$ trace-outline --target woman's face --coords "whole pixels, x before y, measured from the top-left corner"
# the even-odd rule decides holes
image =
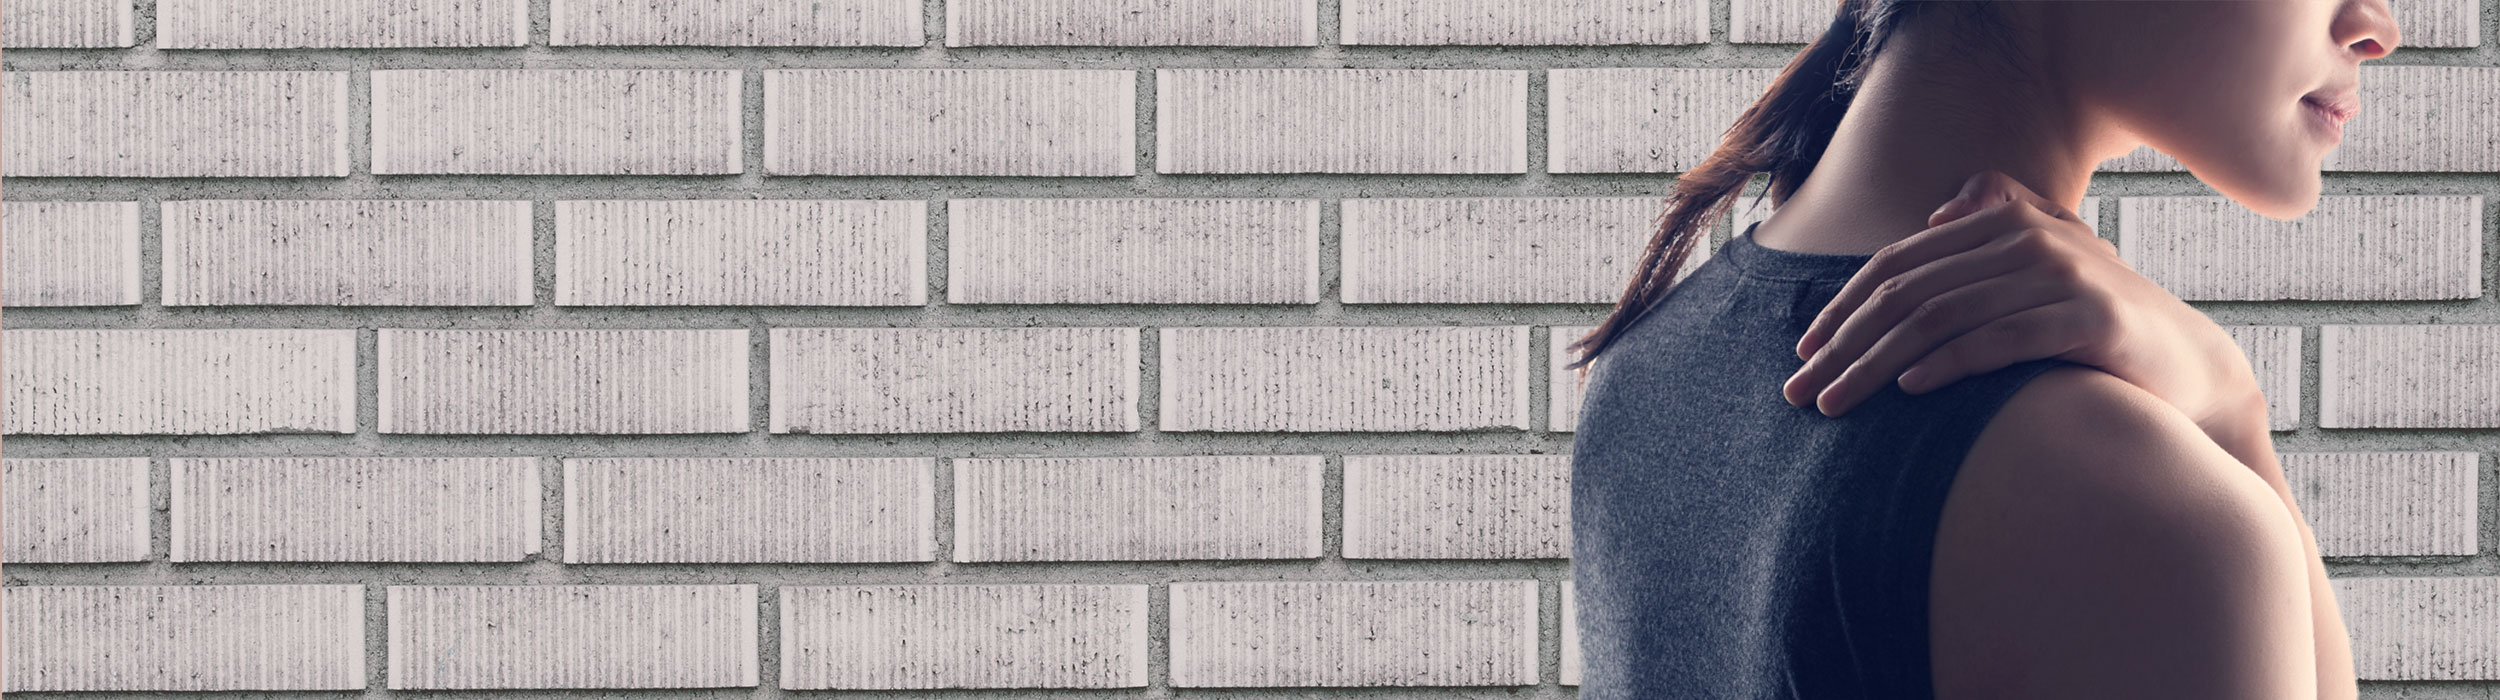
[[[2086,105],[2135,138],[2180,161],[2194,176],[2250,209],[2281,221],[2305,215],[2319,196],[2321,159],[2339,143],[2334,131],[2302,99],[2314,95],[2332,102],[2337,94],[2357,95],[2360,61],[2386,56],[2401,39],[2386,0],[2156,0],[2147,2],[2051,2],[2042,8],[2055,62]],[[2347,126],[2370,118],[2366,104]]]

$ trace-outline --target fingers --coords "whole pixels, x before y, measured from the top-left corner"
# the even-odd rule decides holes
[[[2008,365],[2033,342],[2071,343],[2076,330],[2071,325],[2039,329],[2031,326],[2038,319],[2018,316],[2034,309],[2047,308],[2072,300],[2060,287],[2017,272],[1949,291],[1919,305],[1919,313],[1892,329],[1818,394],[1815,405],[1828,416],[1839,416],[1874,394],[1914,365],[1927,364],[1950,371],[1961,365],[1940,363],[1997,361]],[[1935,356],[1942,346],[1993,325],[1999,330],[1979,336],[1976,344],[1967,343],[1953,352],[1985,354],[1975,360],[1956,360]],[[1995,334],[2013,330],[2028,332],[2028,337],[2008,338]]]
[[[2008,232],[2032,228],[2027,220],[2018,218],[2028,211],[2029,205],[2019,202],[2002,202],[1965,218],[1927,229],[1879,250],[1843,287],[1809,325],[1798,343],[1798,355],[1802,358],[1819,351],[1839,321],[1850,317],[1886,280],[1956,253],[2011,236]]]
[[[1963,378],[1997,370],[2017,362],[2059,356],[2073,349],[2077,341],[2073,333],[2060,331],[2078,326],[2073,316],[2075,304],[2068,302],[2033,307],[2002,317],[1947,342],[1912,365],[1910,370],[1920,376],[1902,376],[1902,389],[1905,393],[1918,394],[1950,384]]]
[[[1844,303],[1836,299],[1827,305],[1813,323],[1827,327],[1830,340],[1819,345],[1783,389],[1783,394],[1792,405],[1806,405],[1814,396],[1799,389],[1818,389],[1922,303],[1949,290],[2032,266],[2038,256],[2020,254],[2018,239],[2002,238],[1946,256],[1929,264],[1885,278],[1874,278],[1875,273],[1862,268],[1839,294],[1848,295],[1852,287],[1869,290],[1861,293],[1864,303]],[[1810,327],[1807,336],[1812,339],[1817,332]]]

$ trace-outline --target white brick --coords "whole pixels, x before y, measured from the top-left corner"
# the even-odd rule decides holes
[[[2365,108],[2346,125],[2343,143],[2323,158],[2322,169],[2330,171],[2409,172],[2485,172],[2500,170],[2500,112],[2486,107],[2500,102],[2500,68],[2477,66],[2412,65],[2406,66],[2364,66],[2359,69],[2359,97]]]
[[[2390,3],[2391,17],[2400,28],[2401,38],[2398,44],[2399,48],[2450,47],[2479,47],[2482,26],[2479,0],[2410,0],[2403,3]]]
[[[1013,584],[1001,585],[937,584],[800,587],[781,588],[781,687],[787,689],[1088,688],[1130,688],[1147,686],[1148,589],[1146,585]]]
[[[1526,173],[1526,93],[1529,70],[1456,69],[1255,68],[1251,69],[1156,69],[1156,170],[1160,173],[1370,173],[1375,174]]]
[[[371,0],[321,3],[298,0],[157,0],[155,7],[156,47],[162,49],[382,48],[460,46],[523,46],[528,40],[527,0]]]
[[[2356,676],[2363,681],[2400,680],[2500,680],[2500,576],[2461,576],[2457,577],[2346,577],[2330,579],[2349,628]]]
[[[313,433],[355,432],[355,330],[237,329],[10,329],[0,335],[0,383],[8,410],[0,413],[0,433],[75,435]]]
[[[1170,674],[1173,687],[1430,686],[1525,686],[1539,683],[1539,606],[1536,580],[1488,580],[1484,581],[1375,581],[1177,582],[1170,585]]]
[[[753,687],[758,683],[757,585],[709,585],[390,586],[387,591],[388,689],[671,688]]]
[[[0,599],[0,626],[5,626],[5,691],[106,691],[342,690],[364,688],[364,592],[361,584],[334,585],[21,586],[9,587]]]
[[[523,201],[447,200],[187,200],[162,203],[162,301],[167,306],[247,305],[527,306],[533,303],[531,202]]]
[[[1136,74],[1132,70],[867,68],[764,70],[764,169],[771,175],[1094,176],[1136,175]]]
[[[327,458],[277,457],[269,458],[172,458],[171,561],[297,562],[324,561],[383,562],[476,562],[524,560],[539,550],[541,493],[537,458]]]
[[[934,458],[597,458],[564,460],[565,563],[766,562],[824,562],[861,563],[934,561]]]
[[[0,4],[0,44],[10,48],[112,48],[134,46],[133,0],[11,0]]]
[[[746,329],[555,330],[437,330],[385,328],[379,331],[379,430],[384,433],[551,434],[743,433],[749,429],[748,378],[749,339]]]
[[[0,460],[0,559],[13,564],[145,561],[150,558],[148,458],[13,458]]]
[[[1349,559],[1566,559],[1571,558],[1570,455],[1347,455],[1344,465],[1344,556]]]
[[[739,69],[507,69],[451,70],[373,70],[371,75],[374,174],[615,174],[652,175],[736,174],[742,171]]]
[[[2314,531],[2321,556],[2471,556],[2477,553],[2479,454],[2472,452],[2322,452],[2281,454],[2279,460],[2296,503]]]
[[[1582,353],[1567,347],[1586,336],[1595,329],[1595,325],[1559,326],[1549,328],[1549,385],[1548,430],[1554,432],[1575,432],[1585,388],[1581,369],[1565,369],[1566,365],[1576,361]],[[1693,258],[1703,258],[1712,247],[1705,242],[1694,250]],[[1585,369],[1593,372],[1597,361],[1592,361]]]
[[[946,46],[1316,46],[1318,6],[1315,0],[1169,0],[1151,3],[1113,3],[1096,0],[951,0],[946,3]]]
[[[2468,299],[2482,296],[2482,196],[2324,196],[2311,214],[2288,222],[2274,221],[2224,197],[2127,197],[2120,199],[2120,256],[2143,275],[2185,300],[2356,300],[2379,301]]]
[[[852,46],[923,46],[922,5],[918,0],[819,0],[803,3],[780,0],[552,0],[551,45]]]
[[[555,202],[557,305],[612,306],[709,305],[746,306],[918,306],[927,303],[925,202],[917,200],[618,200]]]
[[[11,201],[0,204],[0,306],[120,306],[140,304],[139,210],[136,202]]]
[[[1135,327],[1021,327],[1017,328],[774,328],[770,330],[770,431],[776,433],[1122,432],[1138,430],[1139,332]]]
[[[2295,430],[2299,425],[2303,409],[2301,378],[2303,359],[2301,326],[2223,326],[2224,331],[2231,336],[2251,365],[2252,372],[2267,403],[2269,429],[2275,431]]]
[[[1311,304],[1319,301],[1319,201],[1306,199],[958,199],[948,201],[947,300],[949,304],[1074,304],[1101,303]]]
[[[1164,431],[1223,431],[1242,432],[1451,431],[1528,427],[1528,326],[1458,326],[1450,327],[1261,327],[1160,329],[1160,429]]]
[[[1682,172],[1696,166],[1720,144],[1724,131],[1772,84],[1778,70],[1767,68],[1641,68],[1560,68],[1548,70],[1549,127],[1547,131],[1548,172],[1559,173],[1637,172],[1644,173]]]
[[[347,176],[347,71],[201,71],[111,70],[107,71],[11,71],[5,77],[7,110],[0,110],[0,173],[8,176],[179,177],[340,177]]]
[[[1494,197],[1476,198],[1347,199],[1342,202],[1342,250],[1343,302],[1357,303],[1611,303],[1618,300],[1655,229],[1660,200],[1653,197]]]
[[[2348,325],[2332,324],[2321,326],[2322,354],[2320,366],[2320,428],[2473,428],[2500,427],[2500,376],[2500,324]]]
[[[954,460],[955,562],[1313,559],[1323,556],[1322,528],[1323,462],[1321,456],[1184,456]]]
[[[1729,0],[1730,14],[1729,41],[1733,43],[1779,43],[1804,44],[1819,38],[1827,31],[1835,16],[1835,4],[1821,0]]]
[[[1560,618],[1561,636],[1560,685],[1579,686],[1584,669],[1577,622],[1576,593],[1576,581],[1565,579],[1562,583],[1562,610]]]
[[[1697,44],[1709,42],[1711,4],[1705,0],[1553,0],[1531,3],[1502,0],[1341,0],[1340,27],[1343,44],[1458,45],[1556,45]]]

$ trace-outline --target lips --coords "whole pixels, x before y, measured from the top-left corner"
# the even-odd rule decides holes
[[[2303,103],[2316,107],[2339,126],[2358,114],[2361,107],[2355,92],[2347,91],[2333,94],[2313,94],[2302,98]]]

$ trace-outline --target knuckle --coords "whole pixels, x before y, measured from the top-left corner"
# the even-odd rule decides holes
[[[1914,308],[1905,326],[1925,337],[1938,337],[1947,325],[1953,321],[1958,305],[1949,297],[1938,296],[1920,301]]]

